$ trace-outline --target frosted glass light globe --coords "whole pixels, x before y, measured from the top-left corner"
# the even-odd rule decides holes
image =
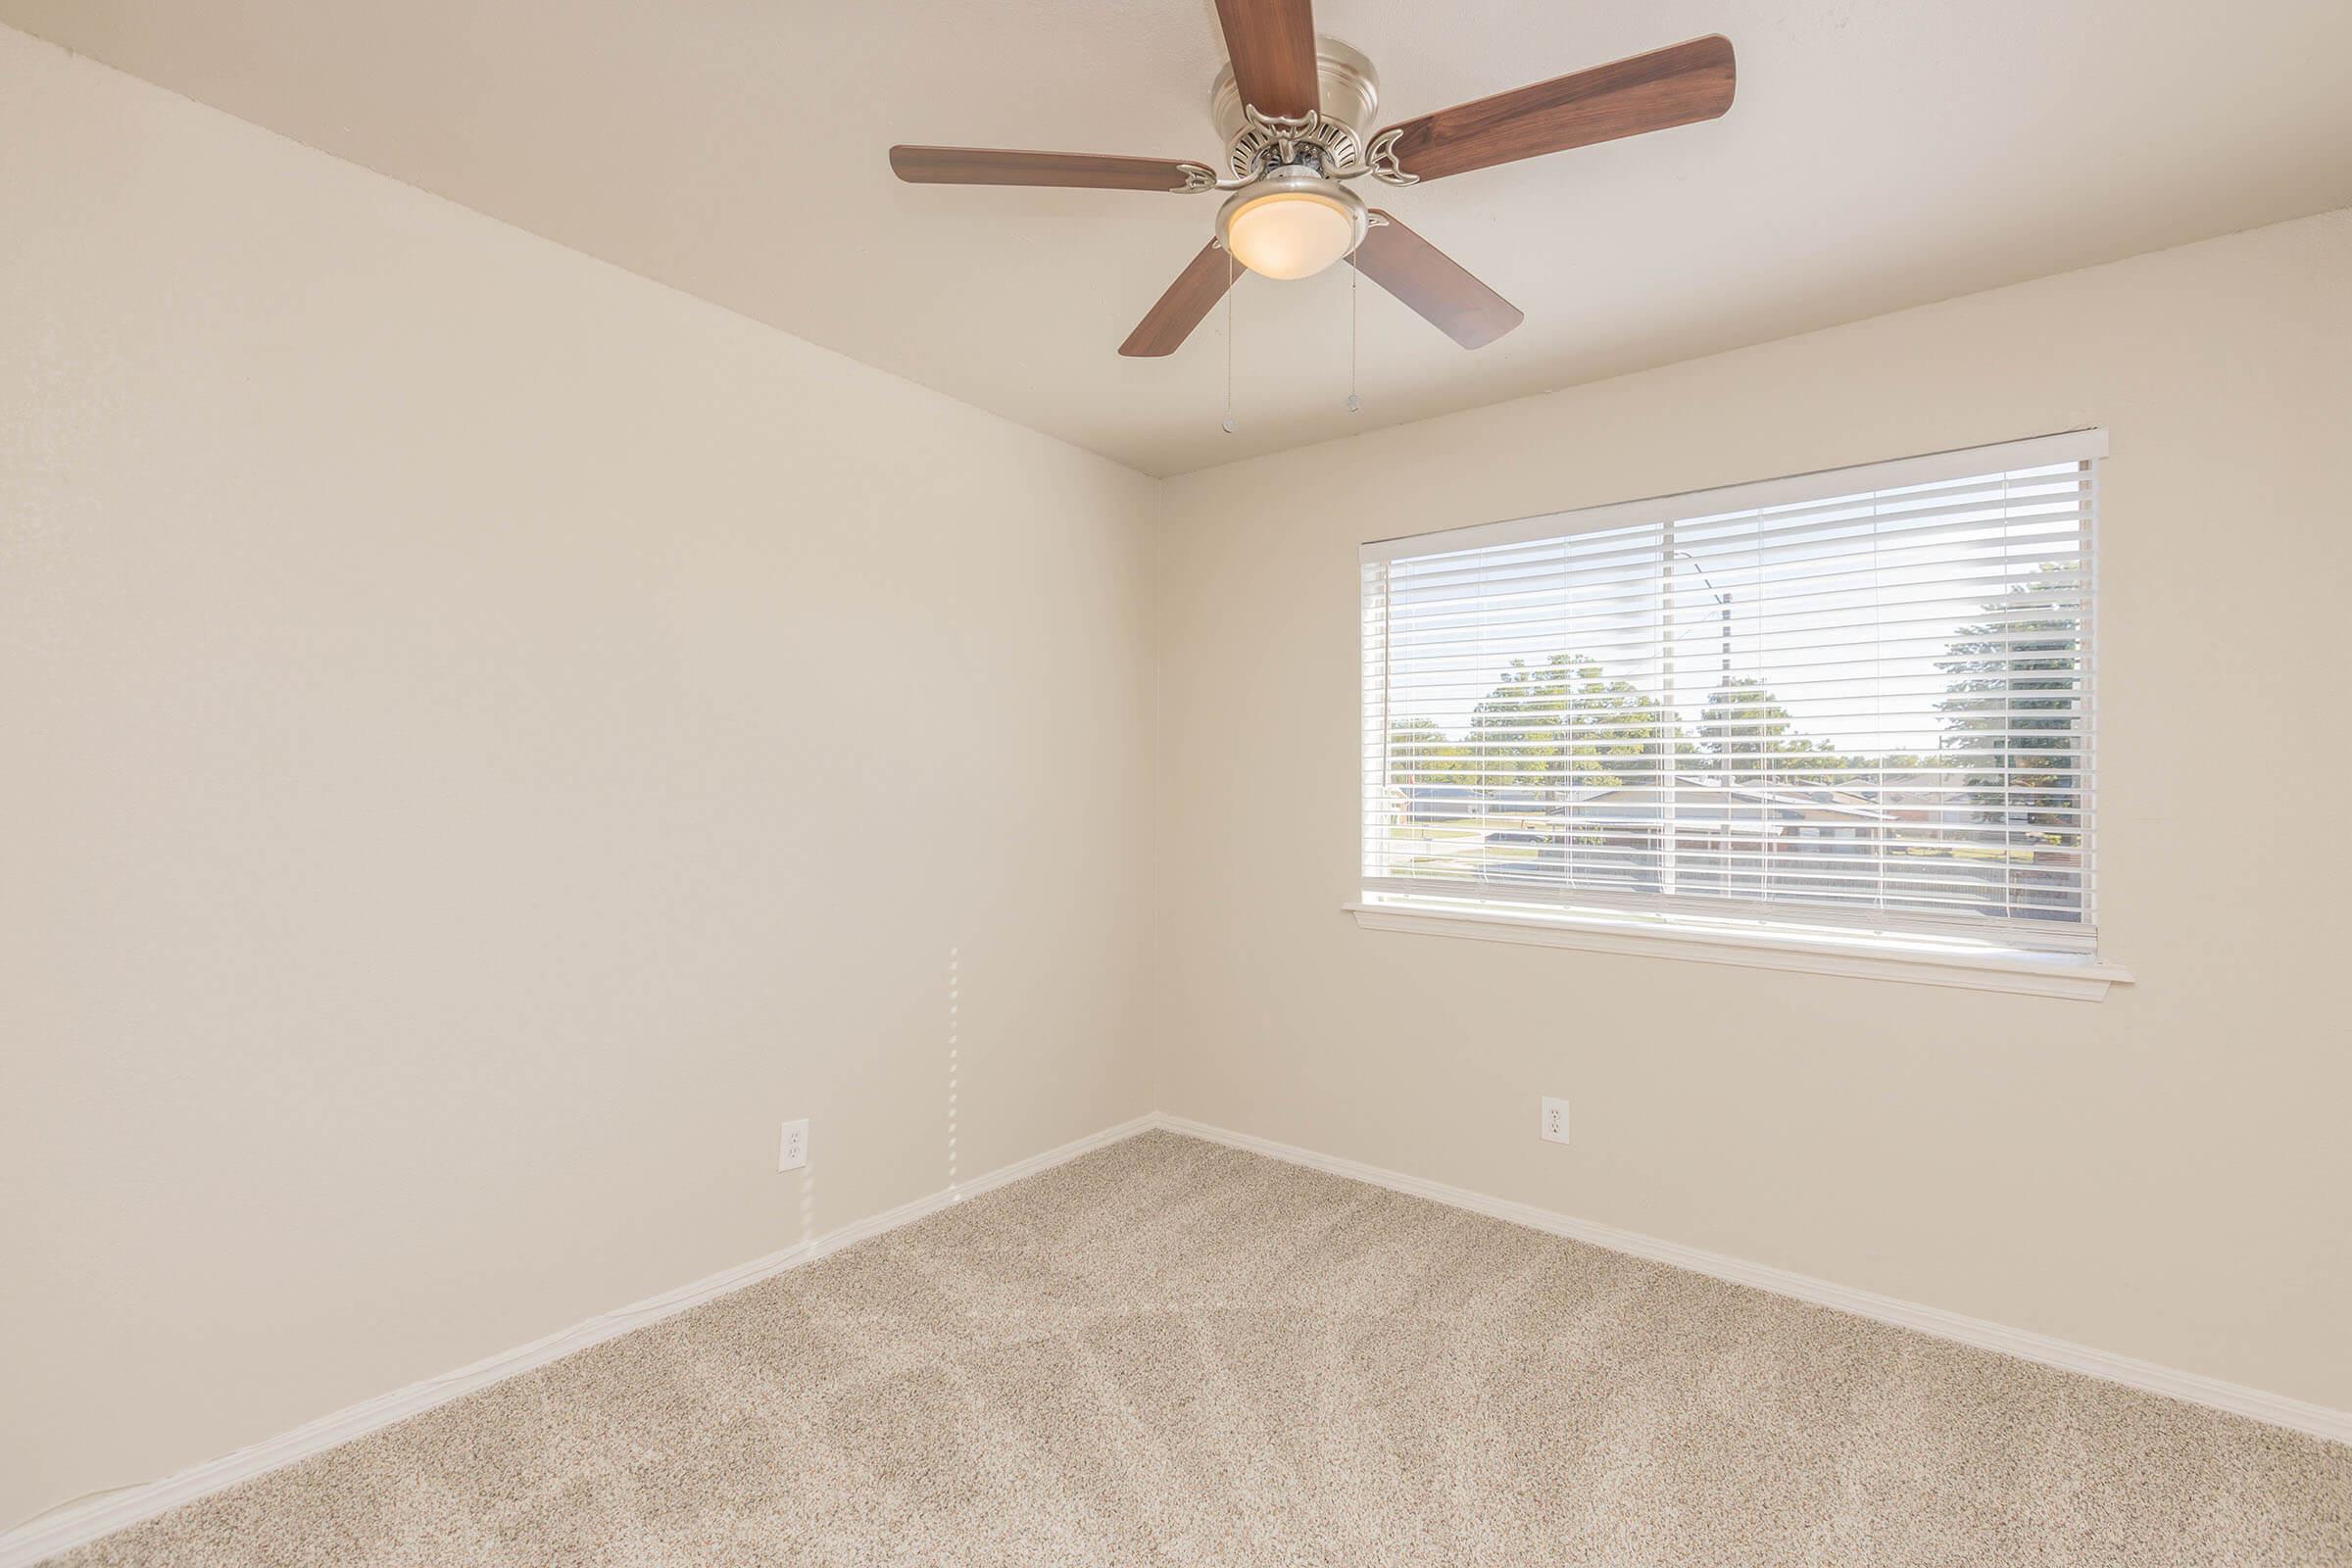
[[[1219,232],[1234,259],[1256,273],[1279,280],[1298,279],[1317,273],[1351,253],[1366,227],[1362,201],[1335,182],[1304,172],[1279,174],[1238,193],[1220,214]]]

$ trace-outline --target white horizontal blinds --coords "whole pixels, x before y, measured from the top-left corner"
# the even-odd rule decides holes
[[[1874,930],[2053,951],[2091,949],[2089,574],[2093,459],[2041,443],[1979,456],[2062,459],[1967,472],[1968,454],[1891,469],[1906,482],[1858,490],[1846,474],[1763,487],[1772,504],[1723,508],[1724,491],[1611,526],[1476,529],[1483,542],[1443,550],[1439,535],[1366,552],[1364,874],[1368,898],[1629,909],[1678,917]]]

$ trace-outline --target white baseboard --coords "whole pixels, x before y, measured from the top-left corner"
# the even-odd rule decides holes
[[[130,1486],[55,1509],[0,1535],[0,1568],[24,1568],[188,1501],[300,1460],[470,1393],[942,1210],[952,1203],[1024,1178],[1157,1125],[1149,1114],[1102,1131],[787,1249],[782,1250],[456,1370],[347,1407],[298,1428],[154,1482]]]
[[[1619,1251],[1970,1346],[2082,1374],[2340,1443],[2352,1445],[2352,1413],[2156,1364],[1651,1237],[1159,1112],[1147,1120],[1154,1126]]]
[[[1147,1130],[1164,1129],[1940,1338],[2136,1388],[2340,1443],[2352,1444],[2352,1414],[1752,1262],[1155,1111],[829,1233],[435,1378],[343,1409],[272,1439],[167,1477],[67,1505],[0,1535],[0,1568],[23,1568],[228,1486],[284,1466],[493,1384],[939,1211],[961,1199],[993,1190]]]

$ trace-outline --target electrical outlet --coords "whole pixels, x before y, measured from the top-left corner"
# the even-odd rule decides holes
[[[1544,1097],[1542,1102],[1541,1136],[1546,1141],[1565,1144],[1570,1143],[1570,1112],[1569,1102],[1562,1098]]]
[[[808,1118],[785,1121],[782,1125],[777,1169],[782,1172],[803,1168],[808,1163],[809,1131]]]

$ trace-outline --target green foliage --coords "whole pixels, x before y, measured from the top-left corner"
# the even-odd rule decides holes
[[[2080,563],[2044,563],[2042,579],[2019,584],[1984,606],[1990,619],[1961,629],[1940,668],[1952,677],[1949,696],[1936,706],[1947,716],[1941,741],[1944,764],[1964,770],[1965,800],[1985,823],[2005,823],[2012,811],[2023,811],[2026,823],[2050,835],[2072,835],[2079,827],[2083,704]]]
[[[1422,717],[1396,721],[1390,729],[1389,742],[1392,774],[1399,783],[1414,787],[1460,785],[1474,787],[1478,784],[1476,762],[1465,748],[1449,741],[1435,720]]]
[[[1804,736],[1763,674],[1722,674],[1688,731],[1663,702],[1584,654],[1559,652],[1536,666],[1515,659],[1475,711],[1458,741],[1427,717],[1398,720],[1390,731],[1390,757],[1398,779],[1416,786],[1459,786],[1488,792],[1577,785],[1605,788],[1658,780],[1670,769],[1744,785],[1802,787],[1865,786],[1877,773],[1959,768],[1981,820],[1999,823],[2014,808],[2050,833],[2073,830],[2080,802],[2081,605],[2074,562],[2045,567],[2063,578],[2021,585],[1985,607],[1991,620],[1961,628],[1941,668],[1952,677],[1949,696],[1936,705],[1947,717],[1937,755],[1843,756],[1832,741]]]
[[[1585,655],[1562,652],[1534,666],[1515,659],[1475,711],[1459,742],[1427,717],[1397,720],[1390,731],[1390,755],[1396,777],[1415,786],[1457,785],[1489,790],[1524,790],[1568,784],[1604,788],[1660,780],[1668,770],[1721,773],[1734,782],[1816,786],[1845,783],[1880,765],[1876,760],[1840,757],[1830,743],[1794,734],[1792,718],[1761,677],[1730,677],[1709,695],[1694,735],[1686,731],[1661,700],[1627,680],[1611,678],[1599,662]]]
[[[1760,675],[1726,675],[1707,697],[1686,766],[1691,771],[1724,775],[1730,782],[1783,785],[1829,785],[1846,782],[1877,764],[1868,759],[1839,757],[1831,743],[1796,735],[1791,716]]]
[[[1659,700],[1622,679],[1608,679],[1598,662],[1581,654],[1559,653],[1536,667],[1515,659],[1492,693],[1475,709],[1463,744],[1484,768],[1485,786],[1497,789],[1529,788],[1566,783],[1608,788],[1650,775],[1669,765],[1679,744],[1677,727]]]

